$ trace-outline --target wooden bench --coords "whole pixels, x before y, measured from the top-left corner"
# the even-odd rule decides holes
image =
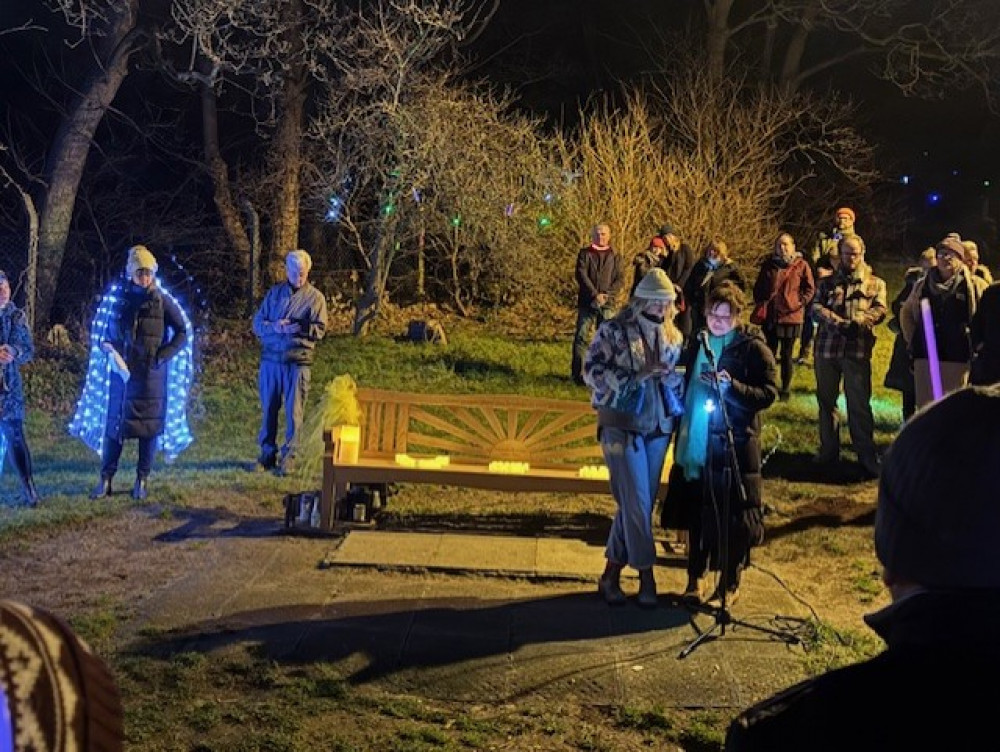
[[[595,410],[586,402],[510,395],[449,395],[421,394],[362,388],[357,391],[362,415],[359,454],[357,463],[336,462],[338,443],[331,430],[324,431],[323,478],[320,525],[323,530],[330,530],[337,518],[335,504],[345,497],[350,484],[423,483],[489,489],[507,492],[559,492],[610,494],[610,484],[607,478],[579,477],[580,467],[603,465],[604,460],[597,438]],[[450,463],[443,467],[408,467],[396,462],[397,453],[422,458],[447,455]],[[489,471],[490,462],[529,463],[530,469],[522,475]]]

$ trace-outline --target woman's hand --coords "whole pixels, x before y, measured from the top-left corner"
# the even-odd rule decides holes
[[[650,364],[645,364],[637,373],[637,380],[643,381],[654,378],[664,377],[673,371],[672,367],[662,363],[654,363]]]

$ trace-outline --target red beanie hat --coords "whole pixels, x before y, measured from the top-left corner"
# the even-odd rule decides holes
[[[656,236],[650,241],[649,248],[654,248],[665,249],[666,247],[665,243],[661,237]]]
[[[855,212],[851,208],[847,207],[842,207],[837,210],[835,216],[839,217],[840,215],[844,215],[848,216],[852,224],[855,222]]]

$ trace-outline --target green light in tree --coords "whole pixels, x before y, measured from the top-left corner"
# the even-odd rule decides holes
[[[394,202],[387,202],[383,208],[383,212],[385,216],[389,216],[394,213],[396,208]]]
[[[548,228],[552,223],[552,218],[548,215],[541,215],[538,219],[537,223],[539,228],[543,229]]]
[[[462,219],[460,214],[455,214],[451,219],[451,223],[453,227],[460,227],[462,223]]]

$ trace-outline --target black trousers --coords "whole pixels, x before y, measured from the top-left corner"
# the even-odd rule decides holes
[[[110,478],[116,474],[123,447],[123,440],[105,436],[102,456],[101,477]],[[156,446],[156,437],[138,439],[138,456],[136,472],[138,477],[146,478],[150,474]]]

